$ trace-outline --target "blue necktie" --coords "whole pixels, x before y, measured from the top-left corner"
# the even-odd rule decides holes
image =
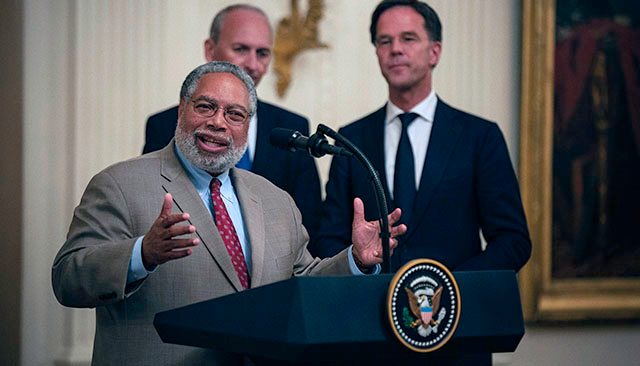
[[[402,124],[402,130],[396,157],[394,177],[394,200],[396,207],[402,208],[402,216],[400,222],[407,224],[411,217],[413,207],[413,203],[416,195],[415,176],[414,158],[411,145],[407,131],[408,127],[415,119],[418,115],[414,113],[403,113],[398,116]]]
[[[236,165],[237,168],[240,168],[246,170],[251,170],[252,162],[250,157],[248,147],[241,158]]]

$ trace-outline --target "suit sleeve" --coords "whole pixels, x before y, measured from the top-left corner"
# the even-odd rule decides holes
[[[154,121],[153,116],[148,118],[146,123],[145,132],[145,142],[142,153],[144,154],[155,151],[161,148],[158,143],[158,136],[157,138],[158,133],[156,129],[157,124]]]
[[[296,159],[294,173],[292,178],[295,179],[293,197],[302,215],[303,223],[311,238],[315,237],[319,226],[321,205],[322,204],[320,180],[315,161],[309,154],[301,152],[294,152]],[[307,136],[309,135],[309,121],[301,118],[298,131]],[[319,255],[314,250],[312,245],[310,249],[313,255]]]
[[[531,254],[531,243],[520,195],[517,179],[508,154],[508,150],[504,138],[497,125],[492,123],[479,143],[476,155],[476,185],[475,192],[478,203],[478,211],[479,221],[483,236],[487,242],[486,250],[479,255],[471,258],[455,270],[483,270],[510,269],[519,270],[527,261]]]
[[[178,116],[177,117],[178,108],[174,107],[162,112],[156,114],[149,117],[146,124],[145,133],[145,144],[143,148],[143,154],[144,154],[159,150],[163,148],[169,144],[174,135]]]
[[[323,259],[312,256],[307,248],[309,237],[304,226],[301,223],[301,217],[295,203],[291,198],[287,196],[288,200],[289,206],[293,214],[293,219],[289,222],[295,226],[294,230],[296,233],[293,246],[295,260],[293,265],[292,274],[295,276],[318,275],[348,275],[352,274],[349,264],[348,253],[348,249],[344,249],[332,257]]]
[[[326,193],[325,200],[322,205],[322,213],[319,230],[313,242],[313,251],[320,257],[329,257],[335,255],[351,245],[351,235],[353,216],[353,194],[350,188],[351,165],[349,159],[345,157],[334,156],[331,163],[329,178],[326,187]]]
[[[92,179],[75,211],[66,241],[56,256],[52,269],[52,285],[56,297],[62,305],[74,307],[94,307],[108,304],[121,300],[125,297],[128,267],[135,239],[132,229],[131,220],[123,194],[113,178],[107,173],[101,172]]]

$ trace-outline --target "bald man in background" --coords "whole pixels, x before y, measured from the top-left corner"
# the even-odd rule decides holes
[[[264,177],[291,195],[302,214],[304,225],[312,239],[315,235],[321,202],[320,182],[315,163],[309,155],[303,152],[292,153],[272,146],[268,141],[271,130],[278,127],[298,131],[305,135],[309,136],[309,123],[307,118],[258,99],[257,112],[251,119],[248,134],[248,147],[245,154],[236,166],[260,175]],[[207,61],[226,61],[240,66],[251,78],[257,86],[267,71],[272,57],[273,33],[268,17],[260,8],[245,4],[235,4],[225,8],[216,14],[212,22],[209,37],[204,43],[204,54]],[[150,116],[147,121],[144,154],[161,149],[168,144],[174,136],[178,115],[178,106]],[[309,248],[314,255],[314,248]]]

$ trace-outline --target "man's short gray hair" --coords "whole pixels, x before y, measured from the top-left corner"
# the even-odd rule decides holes
[[[184,80],[180,93],[180,98],[186,101],[189,101],[194,93],[201,78],[205,75],[211,73],[229,73],[235,76],[243,82],[249,94],[249,112],[251,117],[255,114],[257,106],[257,96],[254,83],[248,74],[241,68],[234,64],[223,61],[213,61],[199,66],[190,73]]]
[[[218,42],[221,34],[224,21],[227,14],[233,11],[241,9],[246,10],[253,11],[257,13],[262,15],[267,21],[269,24],[269,19],[265,12],[261,9],[255,6],[247,4],[235,4],[226,7],[220,11],[215,15],[210,28],[210,38],[216,43]]]

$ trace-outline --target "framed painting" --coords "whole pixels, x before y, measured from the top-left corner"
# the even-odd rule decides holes
[[[626,1],[523,0],[523,38],[522,51],[520,184],[533,244],[532,259],[519,274],[525,318],[530,321],[640,318],[640,221],[640,33],[638,4]]]

